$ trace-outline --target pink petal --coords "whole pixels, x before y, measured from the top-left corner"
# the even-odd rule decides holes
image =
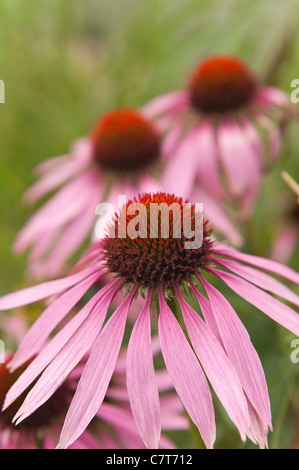
[[[104,292],[100,292],[100,301],[98,295],[96,299],[92,299],[91,305],[85,311],[83,316],[81,311],[77,316],[81,314],[80,323],[77,321],[74,329],[72,325],[68,325],[50,342],[46,356],[51,352],[48,359],[48,366],[29,393],[14,419],[18,419],[17,424],[27,417],[49,399],[78,363],[91,346],[101,330],[108,309],[112,299],[119,287],[119,284],[113,287],[110,285]],[[60,347],[60,350],[52,344],[56,340]],[[70,335],[69,329],[76,330]],[[55,348],[57,355],[53,359]],[[77,320],[75,316],[73,320]]]
[[[200,187],[217,197],[226,198],[220,175],[221,171],[219,164],[219,160],[218,149],[216,140],[215,127],[210,120],[206,119],[196,128],[196,133],[194,153],[196,152],[195,163],[197,168]]]
[[[90,196],[89,190],[91,185],[95,179],[95,172],[90,171],[84,173],[76,179],[65,186],[44,204],[28,221],[18,235],[14,244],[14,252],[22,252],[30,244],[43,233],[47,231],[49,226],[50,231],[68,222],[81,213]]]
[[[178,297],[186,327],[195,352],[208,378],[218,397],[232,420],[236,425],[244,441],[249,425],[249,418],[246,399],[239,379],[234,368],[221,345],[208,326],[183,298],[178,287],[176,291]]]
[[[64,161],[58,166],[48,172],[28,189],[25,193],[23,197],[24,201],[28,204],[28,203],[32,204],[34,203],[73,177],[79,172],[83,170],[85,165],[83,165],[70,157],[68,160]]]
[[[155,376],[151,343],[150,313],[151,309],[152,293],[149,293],[143,309],[139,317],[134,326],[130,339],[127,352],[127,386],[130,403],[137,428],[147,448],[158,448],[161,430],[159,396]]]
[[[80,311],[76,316],[71,319],[69,323],[59,332],[56,335],[45,347],[28,366],[25,370],[12,386],[6,396],[4,408],[8,407],[17,397],[23,393],[30,384],[37,378],[63,347],[85,319],[96,304],[98,303],[102,296],[105,288],[103,288],[100,292],[95,295]]]
[[[222,340],[227,353],[238,375],[244,390],[249,400],[260,416],[265,426],[269,425],[271,428],[271,417],[269,397],[265,376],[259,357],[251,342],[247,331],[230,304],[221,293],[200,276],[199,279],[207,291]]]
[[[110,424],[114,431],[120,436],[122,440],[125,439],[129,445],[133,449],[132,444],[137,447],[134,448],[144,448],[142,441],[140,437],[135,423],[132,415],[129,410],[110,403],[104,402],[98,410],[97,415],[101,420]]]
[[[214,262],[226,268],[250,282],[265,290],[269,291],[274,294],[281,297],[299,307],[299,296],[275,278],[263,272],[253,268],[246,266],[234,261],[213,258]]]
[[[52,231],[51,229],[47,230],[47,232],[43,234],[43,236],[36,240],[35,244],[33,245],[29,255],[30,268],[32,271],[32,267],[35,261],[36,260],[42,257],[47,251],[50,247],[54,241],[57,235],[57,229],[53,227]]]
[[[44,160],[35,167],[33,171],[34,171],[34,175],[39,176],[41,176],[51,171],[62,164],[70,160],[70,155],[68,154],[63,154],[65,155],[61,155],[53,157],[48,158]]]
[[[286,328],[299,337],[299,314],[294,310],[289,307],[254,285],[234,275],[215,269],[209,268],[209,270],[219,277],[233,290],[239,295],[278,323]]]
[[[175,192],[179,197],[188,198],[193,187],[196,176],[194,157],[194,142],[196,135],[193,128],[191,129],[182,141],[165,170],[162,177],[162,185],[165,191],[171,193]]]
[[[248,173],[248,178],[249,182],[248,189],[242,200],[242,204],[241,209],[244,217],[248,217],[255,205],[258,195],[264,170],[263,159],[263,153],[262,140],[255,126],[254,127],[250,120],[244,117],[242,120],[241,130],[242,130],[244,148],[245,146],[248,150],[247,155],[247,159],[244,163],[246,166],[246,170]]]
[[[288,264],[298,244],[299,236],[298,228],[296,222],[295,223],[289,224],[285,226],[275,234],[270,253],[270,258],[274,260],[279,263]]]
[[[83,373],[80,380],[74,397],[67,414],[58,447],[62,448],[66,448],[79,437],[96,413],[101,405],[106,393],[115,365],[123,337],[127,314],[128,309],[136,292],[135,288],[118,308],[108,321],[95,342]]]
[[[184,405],[190,417],[198,428],[205,444],[207,448],[212,448],[215,438],[215,421],[214,412],[211,394],[209,387],[200,365],[174,315],[167,305],[163,296],[163,292],[159,291],[160,308],[159,321],[159,334],[162,352],[167,369],[173,381],[174,386]]]
[[[36,302],[56,294],[73,286],[99,270],[97,266],[96,267],[88,268],[83,271],[61,279],[50,281],[9,294],[0,298],[0,310],[8,310]]]
[[[141,110],[143,115],[148,118],[152,118],[158,116],[159,114],[163,114],[185,105],[188,103],[188,94],[184,91],[179,91],[177,92],[173,92],[159,96],[155,98],[145,105]]]
[[[253,442],[257,442],[260,448],[268,448],[267,435],[265,431],[265,429],[261,420],[256,411],[248,401],[248,407],[250,419],[250,433],[248,434],[250,438]]]
[[[265,86],[264,87],[260,87],[256,100],[260,105],[265,106],[280,106],[284,107],[289,105],[289,96],[283,91],[275,87]]]
[[[46,276],[55,276],[62,271],[65,264],[69,257],[74,254],[84,241],[87,236],[91,234],[92,228],[95,221],[95,209],[100,200],[103,191],[96,187],[91,190],[90,187],[90,198],[88,201],[87,205],[79,216],[77,217],[66,226],[62,233],[62,235],[56,245],[51,251],[47,259],[44,263],[43,269]]]
[[[217,255],[224,256],[235,259],[260,268],[264,270],[267,270],[279,275],[299,285],[299,273],[293,269],[289,267],[272,260],[252,255],[242,253],[224,244],[219,243],[215,243],[211,250]]]
[[[183,130],[185,126],[185,120],[183,119],[178,122],[171,122],[171,127],[167,131],[162,140],[162,146],[161,153],[162,158],[171,159],[174,153],[178,147],[183,134]],[[168,120],[173,121],[172,117]],[[161,132],[165,130],[164,126]],[[159,123],[160,119],[158,122]]]
[[[232,193],[236,196],[241,195],[243,196],[247,193],[256,195],[259,185],[261,170],[260,168],[261,164],[258,160],[258,155],[256,155],[251,146],[251,142],[246,138],[246,134],[242,131],[241,127],[231,120],[227,120],[221,124],[218,130],[218,141],[220,157],[224,167],[225,171]]]
[[[49,335],[59,323],[84,295],[88,289],[100,279],[104,273],[96,272],[77,285],[70,289],[51,303],[37,319],[24,338],[10,363],[10,369],[14,370],[24,363],[39,351],[40,347],[42,346]]]
[[[195,285],[191,282],[190,281],[190,286],[200,306],[205,321],[208,325],[218,340],[220,344],[222,344],[222,340],[218,329],[217,323],[214,316],[211,306],[210,301],[204,296],[199,292]]]

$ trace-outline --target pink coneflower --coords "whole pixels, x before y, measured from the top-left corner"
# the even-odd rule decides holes
[[[46,160],[37,167],[36,172],[39,180],[24,194],[24,200],[31,204],[58,190],[27,222],[18,235],[14,245],[14,251],[19,254],[30,248],[29,264],[31,273],[38,278],[55,277],[61,273],[66,262],[91,235],[95,220],[96,207],[102,200],[115,202],[118,194],[125,194],[129,195],[149,186],[155,188],[152,174],[160,154],[160,137],[153,125],[137,111],[130,109],[119,109],[103,115],[92,128],[89,135],[74,142],[70,154]]]
[[[36,170],[39,179],[25,194],[24,200],[32,204],[53,191],[58,190],[28,221],[18,235],[14,245],[15,254],[30,249],[29,262],[30,272],[36,279],[53,278],[62,274],[68,260],[82,245],[88,238],[92,237],[96,219],[96,207],[103,201],[117,205],[118,194],[132,197],[140,192],[161,190],[160,175],[163,170],[163,162],[161,156],[161,136],[156,127],[136,109],[118,109],[103,115],[92,128],[90,135],[75,142],[70,154],[50,159],[40,164]],[[201,202],[205,203],[205,210],[217,229],[234,243],[240,244],[242,239],[226,215],[210,197],[201,197]],[[176,189],[180,193],[180,184]]]
[[[136,424],[146,447],[157,448],[161,429],[161,416],[151,348],[151,324],[157,326],[163,359],[173,384],[189,416],[198,429],[207,448],[213,447],[216,432],[213,402],[208,380],[244,440],[247,436],[262,447],[267,446],[267,431],[272,426],[268,390],[262,365],[243,324],[226,298],[211,283],[214,277],[219,278],[245,300],[294,333],[299,335],[299,317],[296,311],[278,300],[276,295],[298,306],[299,297],[278,280],[263,270],[271,272],[299,285],[299,274],[290,268],[269,260],[242,253],[213,239],[207,221],[203,222],[201,248],[187,249],[185,244],[192,237],[177,236],[177,228],[183,226],[182,219],[189,215],[192,229],[198,225],[194,206],[184,204],[183,199],[162,193],[140,195],[133,203],[142,203],[148,216],[153,203],[179,209],[179,215],[186,215],[179,220],[170,215],[169,237],[164,237],[166,219],[160,214],[157,236],[151,238],[152,224],[147,221],[136,225],[136,230],[146,230],[144,236],[133,237],[127,233],[137,221],[134,217],[128,215],[132,208],[130,200],[122,209],[111,224],[106,238],[92,245],[68,277],[48,282],[0,298],[0,309],[5,310],[54,296],[46,309],[31,328],[10,363],[11,372],[38,352],[37,356],[7,394],[5,409],[41,374],[15,417],[19,423],[42,405],[54,392],[90,348],[90,354],[66,417],[58,446],[66,449],[78,438],[101,407],[115,366],[124,335],[128,311],[137,294],[144,296],[144,305],[130,335],[126,367],[128,396]],[[107,281],[56,334],[41,350],[48,337],[90,288],[107,275]],[[123,293],[123,299],[111,315],[106,315],[113,299],[119,291]],[[188,302],[191,295],[197,303],[196,311]],[[110,237],[115,228],[115,238]],[[124,227],[127,231],[123,237]]]
[[[280,202],[282,202],[282,208],[281,206],[282,213],[281,220],[278,221],[273,239],[270,253],[270,257],[276,261],[288,264],[298,244],[299,236],[299,185],[287,172],[283,171],[282,174],[283,178],[295,194],[296,199],[288,194],[285,198],[283,193],[280,196]]]
[[[163,152],[169,160],[169,168],[164,173],[164,186],[166,191],[176,191],[177,182],[184,191],[179,193],[184,197],[199,201],[197,194],[199,189],[218,199],[219,203],[226,203],[230,209],[235,206],[241,219],[248,217],[256,202],[263,175],[268,167],[277,160],[281,152],[283,133],[287,123],[295,116],[294,108],[287,94],[278,88],[261,85],[251,70],[239,58],[223,55],[208,57],[198,64],[191,76],[185,90],[168,94],[155,98],[144,107],[143,112],[149,119],[154,119],[161,132],[166,134],[163,143]]]

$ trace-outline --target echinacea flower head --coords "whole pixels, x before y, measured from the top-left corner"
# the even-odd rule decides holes
[[[139,111],[125,108],[111,111],[101,116],[92,128],[88,136],[77,140],[73,145],[70,154],[46,160],[35,169],[39,180],[25,193],[24,200],[32,204],[56,191],[29,219],[18,235],[14,244],[14,252],[19,254],[29,249],[29,273],[37,279],[54,278],[63,274],[70,259],[88,239],[95,239],[94,229],[96,222],[97,208],[101,202],[110,203],[115,206],[119,195],[133,196],[137,193],[162,189],[160,176],[163,171],[163,160],[161,156],[161,134],[153,123]],[[237,244],[241,242],[241,237],[232,224],[228,216],[217,207],[210,198],[207,202],[204,198],[208,215],[215,220],[215,227]]]
[[[31,204],[56,191],[49,199],[27,222],[18,235],[14,245],[14,251],[19,254],[30,248],[29,265],[31,274],[37,278],[54,277],[62,273],[65,264],[74,253],[80,248],[87,238],[91,238],[96,218],[96,207],[102,200],[114,203],[118,194],[131,194],[150,187],[156,188],[154,173],[160,153],[160,135],[153,125],[135,109],[117,109],[103,115],[93,126],[88,136],[77,140],[72,146],[70,154],[46,160],[36,170],[39,180],[24,194],[24,200]]]
[[[70,403],[73,392],[72,380],[65,381],[52,397],[25,421],[16,427],[13,421],[13,417],[26,396],[26,391],[18,397],[16,401],[4,411],[0,412],[0,448],[3,449],[41,448],[48,449],[55,447],[55,438],[59,437],[59,432],[63,423],[63,419]],[[5,362],[0,364],[0,403],[1,409],[4,402],[5,396],[8,390],[27,367],[31,360],[24,364],[11,374],[8,368],[8,364],[11,358],[8,354]]]
[[[190,418],[197,427],[206,446],[212,448],[215,440],[216,429],[211,386],[244,440],[247,436],[261,447],[267,447],[267,430],[272,429],[269,396],[262,364],[242,322],[229,302],[213,284],[213,279],[221,280],[243,299],[295,334],[299,335],[299,317],[296,311],[277,297],[299,306],[299,297],[272,274],[277,275],[295,284],[299,285],[299,274],[292,269],[271,260],[245,254],[213,238],[209,224],[196,209],[196,205],[185,202],[179,197],[159,192],[143,194],[126,203],[108,226],[106,237],[92,245],[67,277],[38,285],[0,298],[0,310],[7,310],[45,298],[51,298],[46,309],[32,326],[9,364],[11,371],[20,366],[35,353],[36,357],[6,395],[4,409],[14,402],[32,382],[36,382],[15,416],[16,422],[21,422],[48,400],[85,353],[91,350],[66,416],[58,447],[67,448],[78,438],[101,407],[114,370],[123,339],[129,310],[141,296],[143,303],[130,335],[126,360],[126,378],[129,401],[137,428],[147,448],[157,448],[161,431],[160,399],[155,376],[151,337],[152,328],[157,328],[163,359],[172,382]],[[98,286],[100,278],[102,285],[87,302],[81,303],[77,313],[67,321],[66,316],[92,286]],[[63,325],[53,337],[47,339],[63,319]],[[119,304],[110,312],[116,296],[121,297]],[[199,245],[186,245],[196,238],[201,241]],[[169,208],[169,227],[164,211]],[[157,207],[160,202],[157,219]]]
[[[202,60],[193,71],[184,90],[157,97],[144,106],[143,111],[145,115],[154,120],[159,128],[165,135],[163,142],[163,154],[170,164],[164,173],[164,190],[171,192],[176,190],[177,181],[180,181],[180,195],[191,200],[201,200],[195,195],[199,192],[211,195],[227,207],[237,209],[239,218],[244,219],[248,218],[256,203],[263,176],[269,167],[274,164],[282,152],[283,137],[287,124],[296,117],[295,109],[286,93],[275,87],[262,85],[251,69],[239,58],[227,55],[215,55]]]

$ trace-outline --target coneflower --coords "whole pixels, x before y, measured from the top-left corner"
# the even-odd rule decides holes
[[[140,192],[163,190],[161,179],[164,169],[164,164],[161,152],[161,135],[157,127],[140,112],[134,109],[116,109],[101,116],[91,130],[89,135],[74,142],[70,154],[47,160],[40,164],[36,170],[39,180],[24,194],[24,200],[32,204],[54,192],[47,202],[32,215],[18,234],[13,247],[16,254],[29,250],[29,274],[37,279],[48,279],[58,277],[65,273],[66,264],[74,253],[89,239],[93,239],[98,204],[104,201],[116,205],[119,194],[131,197]],[[205,212],[215,220],[215,227],[234,243],[241,243],[242,238],[233,226],[228,216],[220,210],[212,199],[202,197],[201,202],[205,203]],[[176,189],[180,194],[180,184]]]
[[[16,422],[21,422],[48,400],[89,349],[90,354],[68,411],[60,438],[59,447],[66,448],[78,438],[101,407],[121,348],[129,310],[138,295],[144,297],[143,307],[130,335],[126,367],[128,396],[136,425],[146,446],[157,449],[161,428],[161,416],[151,348],[151,326],[157,326],[163,358],[174,387],[190,417],[199,430],[206,447],[213,447],[216,430],[213,403],[208,380],[244,440],[247,436],[261,447],[267,446],[267,434],[272,425],[268,390],[262,365],[245,328],[234,309],[224,296],[211,282],[216,276],[246,301],[295,334],[299,335],[299,317],[297,312],[276,298],[278,296],[298,306],[299,297],[266,270],[299,285],[299,274],[290,268],[273,261],[242,253],[213,239],[208,221],[204,220],[198,230],[199,214],[194,206],[173,195],[162,193],[146,193],[128,202],[119,212],[108,228],[107,237],[91,246],[68,277],[48,282],[0,298],[0,310],[6,310],[54,296],[45,310],[30,329],[10,363],[11,372],[34,355],[38,355],[7,393],[4,409],[11,405],[29,385],[41,375],[15,416]],[[106,281],[69,321],[64,320],[67,314],[100,279]],[[123,298],[112,314],[107,314],[113,300],[121,292]],[[45,342],[63,319],[63,325],[44,347]],[[187,248],[194,238],[200,239],[200,247]],[[152,218],[152,208],[156,209],[159,205],[158,219]],[[165,236],[167,222],[170,234]],[[165,214],[169,208],[169,222]]]
[[[275,87],[262,85],[256,76],[243,61],[236,57],[224,55],[215,55],[202,60],[192,73],[184,90],[159,96],[144,106],[143,113],[148,117],[155,120],[156,124],[165,135],[163,141],[163,153],[170,166],[163,174],[164,190],[174,192],[178,183],[184,191],[179,194],[199,202],[198,194],[207,193],[217,199],[220,204],[226,203],[226,207],[236,209],[241,220],[248,218],[254,207],[258,196],[263,176],[268,168],[281,156],[285,128],[290,121],[299,117],[287,93]]]

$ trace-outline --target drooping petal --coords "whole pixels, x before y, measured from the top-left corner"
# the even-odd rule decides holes
[[[73,177],[80,171],[84,169],[82,163],[68,157],[67,159],[60,161],[60,165],[56,166],[50,170],[48,169],[46,173],[25,192],[24,197],[24,202],[32,204],[48,194]]]
[[[214,262],[228,269],[234,273],[242,277],[246,280],[292,303],[297,306],[299,306],[299,296],[275,278],[261,271],[251,267],[243,265],[237,262],[223,259],[213,258]]]
[[[94,344],[90,355],[80,380],[74,397],[69,408],[65,421],[58,446],[60,448],[66,448],[79,437],[96,413],[101,405],[108,387],[115,365],[120,348],[124,332],[128,309],[136,292],[134,288],[131,292],[110,318],[97,338]]]
[[[100,271],[93,274],[65,292],[46,308],[29,330],[22,341],[9,366],[10,370],[14,370],[24,363],[40,350],[40,348],[44,343],[49,335],[57,325],[71,310],[83,296],[92,285],[102,277],[104,273]]]
[[[247,148],[246,157],[244,163],[246,172],[248,173],[248,188],[242,199],[241,209],[243,217],[248,217],[252,210],[255,206],[259,191],[264,170],[262,140],[256,128],[249,119],[243,116],[241,128],[241,134],[243,142],[243,146]]]
[[[224,272],[220,270],[209,268],[213,273],[219,277],[233,290],[239,295],[278,323],[283,326],[296,335],[299,336],[299,315],[297,312],[270,295],[259,288],[241,278],[229,273]]]
[[[16,253],[22,252],[39,237],[42,233],[47,232],[47,227],[49,226],[50,231],[61,226],[80,214],[89,198],[89,191],[91,183],[96,179],[96,175],[94,171],[89,171],[79,177],[65,186],[44,204],[27,222],[18,235],[14,243],[13,248]]]
[[[158,444],[160,436],[161,430],[159,396],[155,376],[151,343],[150,307],[151,308],[152,293],[149,293],[143,309],[139,317],[134,326],[130,339],[127,352],[127,386],[130,403],[133,414],[137,427],[146,447],[151,448],[158,448]]]
[[[90,188],[90,199],[87,200],[86,206],[80,215],[63,228],[60,238],[52,249],[48,257],[45,261],[41,261],[42,268],[45,276],[55,276],[62,271],[68,258],[78,249],[91,232],[95,219],[95,209],[100,200],[103,193],[102,189],[100,190],[97,184],[94,188]]]
[[[289,96],[283,91],[275,87],[268,86],[259,88],[257,95],[255,99],[260,105],[265,106],[280,106],[284,107],[289,105]]]
[[[250,402],[248,402],[248,406],[250,421],[250,432],[248,435],[253,442],[256,441],[258,444],[260,448],[268,448],[267,433],[263,424],[259,416],[256,411],[253,407]]]
[[[0,298],[0,309],[1,311],[13,309],[22,306],[33,303],[59,293],[78,283],[86,278],[96,272],[100,268],[96,267],[87,268],[81,272],[56,280],[45,282],[35,286],[27,288],[21,290],[4,296]]]
[[[226,354],[222,346],[208,326],[183,298],[178,287],[176,291],[182,311],[184,320],[192,345],[199,360],[213,388],[228,414],[239,430],[240,434],[244,441],[249,427],[249,418],[246,399],[238,376],[232,364]]]
[[[194,160],[194,142],[196,135],[194,129],[191,129],[184,138],[172,158],[172,162],[166,168],[163,173],[162,180],[162,185],[165,191],[169,193],[176,192],[181,197],[188,198],[192,189],[196,175]]]
[[[219,164],[219,160],[218,149],[216,139],[216,135],[214,126],[210,119],[206,119],[196,127],[196,133],[194,154],[196,152],[194,165],[196,165],[199,182],[200,186],[212,194],[223,199],[226,198],[221,179],[221,170]]]
[[[218,340],[220,344],[222,344],[222,340],[218,329],[218,326],[213,313],[210,302],[205,296],[201,294],[193,283],[194,282],[190,282],[190,286],[199,304],[204,318],[206,323],[207,323],[214,334]]]
[[[221,335],[224,347],[238,375],[244,390],[249,400],[261,418],[265,426],[271,426],[271,416],[269,396],[264,372],[258,355],[252,344],[247,331],[232,307],[221,293],[201,276],[199,276],[200,281],[206,290],[209,297],[219,331]]]
[[[152,118],[156,117],[160,114],[167,113],[183,106],[188,103],[188,96],[187,92],[183,91],[177,91],[179,92],[174,92],[162,95],[155,98],[145,105],[141,110],[143,115],[148,118]]]
[[[167,369],[172,379],[174,386],[184,405],[190,417],[197,427],[207,448],[212,448],[215,438],[215,419],[211,393],[207,382],[200,365],[173,313],[166,304],[163,294],[160,290],[159,295],[160,304],[159,323],[159,334],[162,352]]]
[[[70,160],[70,155],[68,154],[64,154],[58,156],[47,158],[41,162],[34,168],[33,172],[36,177],[40,177],[47,173],[51,172],[53,170],[58,167],[62,164]]]
[[[293,269],[277,262],[276,261],[253,255],[241,253],[241,252],[227,245],[220,243],[215,243],[211,249],[211,251],[218,255],[223,256],[229,257],[262,269],[265,270],[270,271],[289,280],[294,283],[299,285],[299,273]]]
[[[38,377],[64,346],[80,326],[86,319],[94,307],[100,302],[102,297],[111,289],[110,285],[106,286],[91,299],[64,327],[63,329],[59,331],[56,335],[34,359],[11,387],[6,396],[4,408],[8,407],[17,397],[21,395],[34,380]]]
[[[183,131],[186,121],[182,120],[178,122],[172,122],[170,127],[164,137],[162,141],[161,156],[162,158],[171,159],[174,153],[178,147]],[[173,119],[171,116],[170,120],[173,121]],[[162,125],[164,128],[163,122]],[[163,129],[160,130],[163,132]]]
[[[260,162],[258,158],[246,137],[241,128],[236,122],[227,119],[219,126],[218,133],[218,141],[220,157],[223,164],[228,181],[233,195],[242,197],[249,193],[251,194],[251,198],[256,195],[261,175]]]
[[[95,304],[86,317],[81,323],[67,342],[67,338],[61,338],[65,344],[45,370],[34,386],[30,391],[14,419],[17,419],[17,424],[34,412],[38,408],[49,399],[78,363],[93,343],[100,332],[112,299],[119,287],[119,285],[105,289],[105,293],[99,301]],[[65,328],[67,334],[69,328]]]

